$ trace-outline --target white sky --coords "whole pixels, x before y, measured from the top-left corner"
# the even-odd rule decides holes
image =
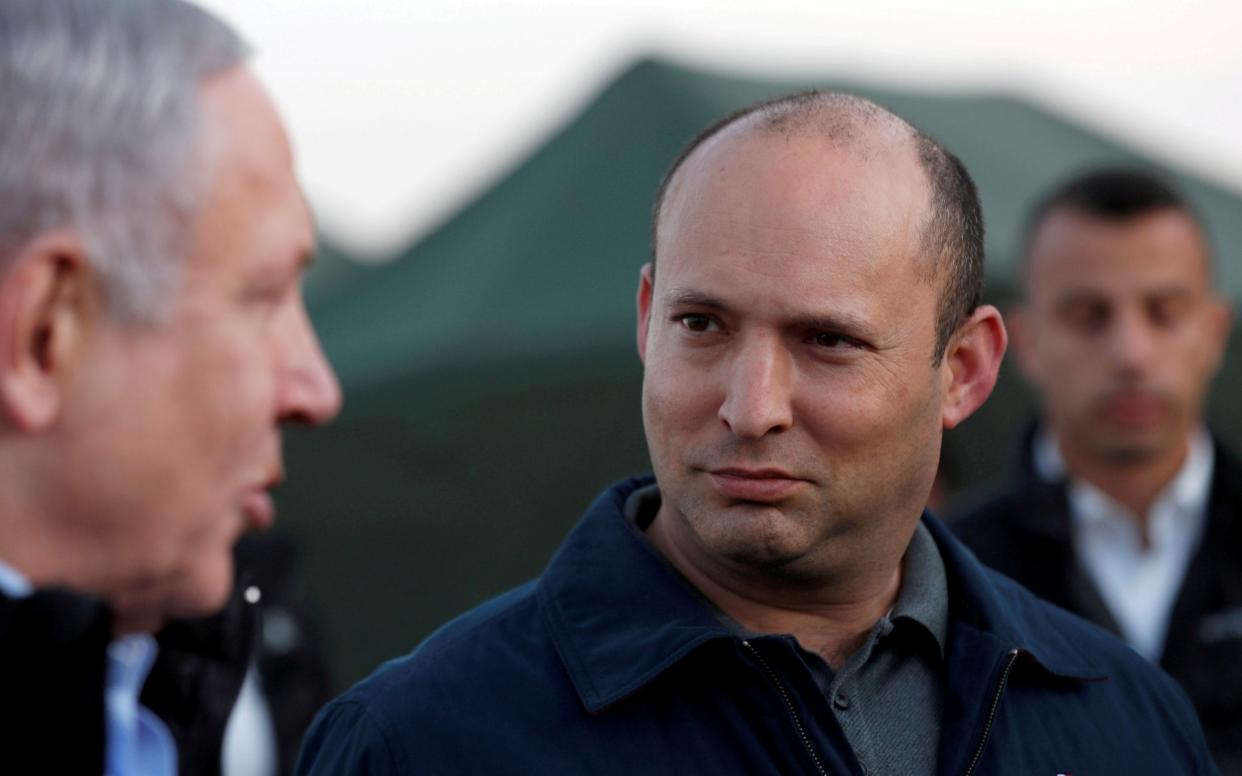
[[[821,76],[909,89],[1003,90],[1025,97],[1233,189],[1242,192],[1242,2],[1154,0],[936,0],[932,2],[801,0],[646,0],[199,0],[235,24],[259,52],[255,63],[290,125],[305,186],[325,231],[355,251],[383,254],[419,236],[535,147],[623,66],[641,54],[663,54],[687,63],[765,75]]]

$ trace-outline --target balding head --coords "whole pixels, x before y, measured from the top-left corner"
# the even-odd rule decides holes
[[[933,363],[938,363],[953,332],[978,306],[982,296],[983,222],[976,187],[959,159],[909,123],[876,104],[855,95],[838,92],[808,91],[755,104],[731,114],[694,137],[672,164],[658,187],[653,212],[652,263],[658,263],[663,209],[686,161],[706,145],[735,134],[759,133],[788,138],[814,136],[839,149],[847,149],[865,158],[883,150],[907,154],[911,163],[921,167],[926,186],[926,206],[921,226],[920,275],[929,282],[939,282],[941,290],[936,321],[937,335]]]

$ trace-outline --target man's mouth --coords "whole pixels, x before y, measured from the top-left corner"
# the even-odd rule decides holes
[[[1124,426],[1144,426],[1156,422],[1164,415],[1166,405],[1159,395],[1147,391],[1142,392],[1125,392],[1109,395],[1101,403],[1102,414],[1109,421]]]
[[[735,467],[722,467],[708,472],[716,490],[727,498],[743,501],[770,503],[780,501],[786,498],[806,481],[782,469],[769,467],[759,468]]]
[[[262,531],[268,529],[273,525],[275,518],[275,506],[270,491],[281,483],[284,477],[283,466],[276,464],[270,474],[261,481],[249,487],[243,492],[241,506],[249,529]]]
[[[261,531],[269,529],[275,521],[275,509],[274,502],[266,487],[259,486],[246,490],[242,498],[242,508],[248,528]]]

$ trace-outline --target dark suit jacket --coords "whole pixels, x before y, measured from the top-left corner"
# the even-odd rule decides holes
[[[3,743],[0,770],[5,773],[101,774],[104,767],[104,691],[108,644],[111,638],[112,618],[107,608],[97,601],[61,591],[43,590],[28,598],[15,600],[0,595],[0,739]]]
[[[1215,465],[1209,498],[1207,521],[1202,542],[1196,550],[1173,607],[1161,666],[1181,684],[1196,707],[1214,755],[1223,773],[1242,774],[1242,466],[1219,442],[1215,442]],[[1088,576],[1076,561],[1070,527],[1070,509],[1064,483],[1044,483],[1036,476],[1031,454],[1033,428],[1024,441],[1019,475],[1006,491],[951,521],[951,528],[985,563],[1019,581],[1039,596],[1117,632],[1117,625]]]
[[[221,751],[226,727],[251,662],[256,663],[275,729],[278,774],[291,773],[303,735],[316,713],[334,694],[328,666],[310,613],[294,584],[295,547],[290,542],[274,534],[244,536],[235,549],[236,585],[223,611],[206,619],[169,622],[157,636],[161,651],[143,689],[142,703],[161,717],[177,741],[180,776],[216,776],[220,773]],[[245,591],[253,585],[262,593],[257,602],[247,601]]]
[[[177,744],[180,776],[219,775],[225,726],[252,660],[257,663],[275,727],[279,773],[290,773],[303,735],[318,709],[332,697],[333,689],[316,632],[292,582],[294,555],[292,545],[274,536],[244,538],[235,551],[239,582],[223,612],[204,620],[170,622],[157,636],[161,651],[143,689],[142,703],[163,718]],[[98,600],[50,589],[20,600],[0,598],[0,774],[103,774],[106,736],[104,690],[113,616]],[[245,600],[243,591],[252,584],[260,588],[263,597],[254,605]]]

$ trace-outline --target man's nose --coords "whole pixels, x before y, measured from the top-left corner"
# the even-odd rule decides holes
[[[743,342],[727,366],[726,394],[717,415],[737,438],[758,439],[770,433],[778,433],[789,428],[793,422],[791,388],[792,370],[789,355],[779,343],[765,337],[754,337],[748,342]]]
[[[1156,333],[1152,324],[1142,315],[1134,311],[1130,311],[1117,316],[1109,333],[1108,354],[1118,369],[1127,373],[1144,374],[1149,370],[1152,360],[1157,354]]]
[[[339,413],[342,402],[342,391],[338,380],[321,347],[304,308],[300,303],[292,316],[278,355],[278,418],[281,422],[316,425],[328,422]]]

